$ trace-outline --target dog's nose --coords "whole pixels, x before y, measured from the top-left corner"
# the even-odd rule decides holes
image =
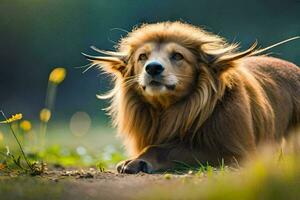
[[[152,76],[160,75],[164,70],[164,67],[158,62],[151,62],[147,64],[145,69],[148,74]]]

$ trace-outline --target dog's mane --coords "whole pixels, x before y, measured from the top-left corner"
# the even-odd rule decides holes
[[[222,64],[225,63],[233,66],[234,62],[229,61],[248,55],[254,51],[254,46],[243,52],[238,52],[238,44],[228,44],[223,38],[196,27],[179,22],[173,23],[166,22],[157,24],[146,24],[134,30],[126,37],[121,40],[118,47],[118,52],[122,55],[126,55],[128,72],[125,77],[119,78],[115,77],[115,88],[104,98],[111,98],[112,102],[108,109],[115,125],[118,129],[119,134],[125,138],[127,149],[134,155],[142,150],[145,146],[165,143],[172,140],[187,140],[192,141],[195,135],[203,123],[209,116],[212,112],[218,99],[221,98],[226,87],[230,87],[234,82],[234,71],[230,70],[221,77],[222,81],[219,81],[217,77],[214,77],[211,71],[213,67],[229,67]],[[202,79],[197,79],[194,90],[187,97],[163,110],[157,109],[148,104],[133,88],[127,86],[124,79],[133,75],[131,72],[133,67],[130,56],[134,54],[136,49],[147,42],[175,42],[185,47],[195,54],[204,62],[203,65],[210,66],[210,69],[206,67],[200,68],[199,73]],[[164,99],[160,100],[163,104]]]
[[[193,143],[195,137],[202,125],[212,113],[219,99],[223,97],[224,93],[227,88],[231,88],[240,81],[240,73],[238,73],[239,59],[245,57],[257,54],[263,52],[260,50],[256,50],[256,42],[248,49],[244,51],[239,51],[239,44],[229,44],[221,37],[191,25],[179,22],[166,22],[155,24],[146,24],[136,28],[124,38],[120,41],[117,52],[111,52],[99,51],[110,57],[98,57],[98,60],[116,62],[114,58],[120,58],[126,65],[125,71],[122,75],[118,74],[114,77],[115,87],[106,95],[101,96],[101,98],[111,98],[111,104],[107,109],[112,118],[114,124],[118,129],[118,133],[125,139],[127,148],[133,156],[149,145],[153,145],[165,143],[174,140],[185,140]],[[136,49],[147,42],[170,42],[178,43],[192,52],[196,56],[203,67],[198,68],[199,77],[196,81],[195,87],[189,95],[177,102],[163,109],[156,108],[146,102],[143,98],[133,87],[128,81],[133,75],[133,62],[132,57]],[[249,88],[252,93],[260,99],[258,95],[263,95],[262,90],[257,82],[253,79],[253,87]],[[260,110],[268,111],[264,102],[259,102],[257,108],[257,113]],[[161,104],[164,104],[165,99],[160,99]]]

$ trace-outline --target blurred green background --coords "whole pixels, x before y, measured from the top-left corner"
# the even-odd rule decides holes
[[[101,109],[107,106],[107,102],[96,99],[96,94],[105,92],[111,88],[110,80],[96,69],[92,69],[83,74],[84,69],[76,68],[88,63],[80,53],[83,52],[93,54],[89,47],[93,45],[101,49],[111,50],[118,40],[135,26],[140,24],[170,20],[182,20],[204,28],[225,37],[231,42],[240,42],[243,48],[247,48],[257,39],[261,46],[266,46],[294,36],[300,35],[300,0],[254,0],[248,1],[178,0],[91,0],[86,1],[72,0],[0,0],[0,7],[0,99],[0,108],[8,114],[23,112],[24,117],[33,121],[38,121],[39,112],[44,106],[48,75],[54,67],[65,67],[67,71],[67,76],[64,82],[59,86],[55,106],[49,126],[49,132],[59,132],[60,137],[55,137],[54,143],[63,143],[74,142],[78,145],[84,145],[88,146],[92,144],[96,147],[101,145],[114,143],[119,144],[114,138],[113,130],[109,126],[109,120]],[[71,118],[77,111],[82,111],[88,114],[91,120],[91,127],[87,132],[90,137],[76,137],[70,139],[69,135],[70,131],[69,124]],[[295,41],[273,49],[274,55],[291,61],[300,65],[300,41]]]

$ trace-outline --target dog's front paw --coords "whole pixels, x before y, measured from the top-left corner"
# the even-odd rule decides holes
[[[134,159],[132,160],[128,160],[120,162],[117,166],[117,171],[120,173],[135,174],[141,172],[147,173],[151,173],[153,172],[153,168],[151,164],[151,163],[142,159]]]
[[[116,170],[117,168],[118,173],[123,173],[123,169],[126,165],[127,164],[131,161],[133,160],[122,160],[124,161],[120,161],[116,166]]]

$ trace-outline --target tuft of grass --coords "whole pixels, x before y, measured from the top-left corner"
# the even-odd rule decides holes
[[[108,166],[104,163],[99,161],[99,162],[96,163],[96,167],[98,171],[103,172],[105,172],[107,167]]]
[[[209,176],[192,176],[184,180],[184,182],[179,179],[163,184],[149,188],[138,197],[141,199],[190,199],[223,200],[240,199],[247,200],[262,199],[266,200],[293,199],[299,199],[300,193],[300,156],[295,154],[281,155],[281,159],[279,162],[277,155],[271,154],[265,154],[244,166],[244,167],[234,171],[226,170],[226,167],[220,168],[214,173],[213,178],[209,178]],[[214,171],[210,166],[206,166],[198,172],[205,170],[206,175]],[[224,170],[224,174],[220,175],[220,170]],[[172,191],[168,190],[172,187]]]
[[[225,165],[224,160],[225,159],[222,159],[219,166],[215,167],[214,167],[207,162],[204,164],[198,161],[197,160],[197,165],[195,166],[190,165],[181,161],[174,160],[173,162],[177,163],[175,169],[167,171],[169,172],[179,174],[195,174],[196,176],[200,176],[200,177],[204,175],[208,177],[211,177],[218,174],[223,174],[232,169]]]

